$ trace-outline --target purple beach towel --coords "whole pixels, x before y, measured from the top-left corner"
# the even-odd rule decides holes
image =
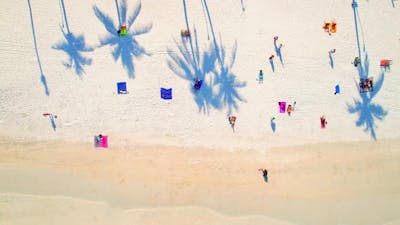
[[[280,102],[278,103],[279,105],[279,109],[280,113],[285,113],[286,109],[286,102]]]

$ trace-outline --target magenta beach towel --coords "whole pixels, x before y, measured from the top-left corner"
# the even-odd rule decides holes
[[[285,113],[286,109],[286,102],[280,102],[278,103],[279,105],[279,109],[280,113]]]
[[[96,136],[98,135],[94,136],[94,146],[97,147],[108,148],[108,136],[103,135],[100,140],[98,140],[98,136]]]
[[[108,148],[108,136],[102,136],[102,137],[99,144],[101,146],[99,147]]]

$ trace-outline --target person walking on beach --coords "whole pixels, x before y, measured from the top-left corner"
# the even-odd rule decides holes
[[[277,46],[278,46],[277,44],[278,36],[274,36],[273,41],[274,39],[274,45],[280,52],[280,50],[283,46],[282,42],[281,45],[280,43],[278,48]]]
[[[261,171],[263,175],[264,181],[267,182],[268,182],[268,170],[266,169],[260,168],[259,171]]]
[[[358,65],[359,65],[361,61],[359,57],[357,57],[359,56],[355,57],[354,61],[351,63],[354,64],[354,67],[358,67]]]
[[[99,144],[102,139],[102,134],[100,134],[97,136],[96,137],[97,144]]]
[[[287,112],[290,117],[291,115],[292,110],[293,111],[292,105],[290,103],[287,108]]]
[[[272,60],[273,62],[274,57],[273,53],[269,58],[270,63]]]
[[[325,115],[322,115],[320,118],[321,128],[324,129],[326,127],[327,123],[327,121]]]
[[[236,120],[236,116],[229,116],[229,118],[228,119],[231,126],[234,132],[234,128]]]
[[[263,82],[263,72],[261,69],[259,72],[259,77],[258,78],[259,84],[262,84]]]
[[[275,56],[272,54],[269,58],[269,62],[273,73],[275,71],[275,67],[274,62],[273,60]]]

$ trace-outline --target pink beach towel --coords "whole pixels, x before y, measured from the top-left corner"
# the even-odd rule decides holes
[[[286,111],[286,102],[279,102],[278,105],[279,103],[279,107],[280,113],[285,113]]]
[[[108,148],[108,136],[102,136],[102,139],[100,141],[100,147],[107,148]]]
[[[96,136],[98,135],[94,136],[94,146],[97,147],[108,148],[108,136],[103,135],[101,139],[98,142],[98,136]]]

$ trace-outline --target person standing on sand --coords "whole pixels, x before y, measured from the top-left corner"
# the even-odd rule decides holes
[[[230,116],[228,119],[231,126],[234,131],[234,128],[236,120],[236,116]]]
[[[261,69],[259,72],[259,77],[258,78],[259,84],[263,83],[263,72]]]
[[[292,111],[293,111],[292,105],[290,103],[287,108],[287,112],[290,117]]]
[[[269,61],[272,62],[273,62],[274,57],[273,53],[269,58]]]
[[[322,115],[320,118],[321,128],[324,129],[328,123],[326,119],[325,115]]]
[[[268,170],[266,169],[260,168],[259,171],[261,171],[263,175],[264,181],[267,182],[268,182]]]
[[[361,61],[359,57],[357,57],[359,56],[355,57],[354,61],[351,63],[354,64],[354,67],[358,67],[358,65],[359,65]]]
[[[98,142],[99,144],[102,139],[102,134],[100,134],[97,136],[96,137],[97,144]]]

